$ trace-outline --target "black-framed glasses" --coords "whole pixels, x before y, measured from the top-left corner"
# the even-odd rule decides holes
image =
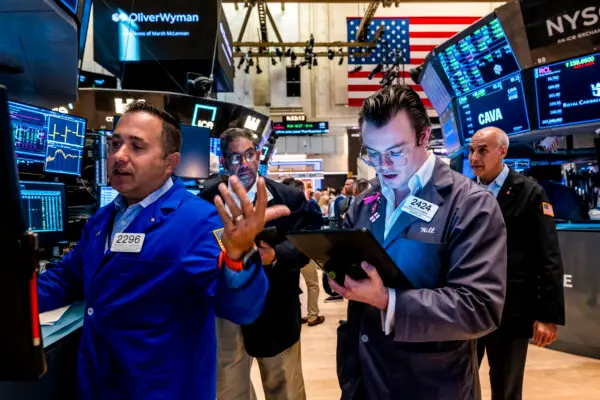
[[[376,152],[368,149],[363,148],[361,151],[361,157],[366,164],[373,167],[377,167],[381,165],[383,159],[388,164],[392,164],[396,166],[405,166],[408,161],[408,156],[417,145],[413,145],[408,151],[403,150],[401,151],[387,151],[383,153]]]
[[[238,153],[233,153],[229,155],[229,163],[232,165],[237,165],[241,163],[242,162],[242,158],[246,160],[246,162],[253,162],[258,152],[254,149],[249,149],[242,154]]]

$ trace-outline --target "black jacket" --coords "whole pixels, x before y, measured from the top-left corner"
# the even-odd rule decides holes
[[[272,198],[267,205],[286,205],[291,211],[290,215],[265,224],[277,228],[277,241],[273,243],[277,261],[274,266],[264,266],[269,282],[269,289],[263,311],[257,320],[253,323],[242,327],[245,347],[248,354],[254,357],[271,357],[280,353],[294,344],[300,339],[301,323],[301,311],[299,298],[300,290],[299,285],[300,271],[310,260],[293,247],[285,237],[286,233],[293,230],[312,229],[320,229],[321,215],[311,211],[307,199],[296,189],[265,178],[267,189]],[[218,192],[218,183],[227,181],[227,177],[221,177],[205,183],[205,189],[198,195],[211,203]]]
[[[565,319],[563,284],[563,268],[554,218],[549,211],[544,212],[544,203],[550,204],[547,195],[542,187],[532,179],[519,174],[511,169],[508,176],[497,197],[507,228],[508,265],[507,278],[507,293],[500,327],[500,331],[509,335],[519,337],[532,337],[534,321],[564,325]]]

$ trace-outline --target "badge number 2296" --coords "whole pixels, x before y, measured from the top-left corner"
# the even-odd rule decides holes
[[[138,253],[141,251],[145,238],[145,234],[137,233],[117,233],[114,238],[110,250],[113,252],[119,252]]]

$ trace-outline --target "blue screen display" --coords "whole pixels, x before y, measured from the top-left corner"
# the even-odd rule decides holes
[[[210,129],[181,124],[182,145],[180,153],[181,159],[179,164],[175,171],[176,175],[186,178],[195,178],[197,179],[209,177],[210,149]]]
[[[551,127],[600,121],[600,53],[598,53],[546,66],[535,68],[535,81],[539,129]]]
[[[456,111],[454,103],[450,103],[448,107],[440,115],[440,122],[445,144],[448,156],[452,154],[461,148],[462,144],[460,133],[458,129],[456,118]]]
[[[62,183],[46,182],[20,181],[20,188],[21,202],[24,216],[28,229],[38,234],[41,245],[55,245],[64,239],[64,235],[66,220],[66,204],[65,185]]]
[[[449,41],[447,45],[443,45],[438,54],[439,59],[456,97],[461,96],[516,72],[520,71],[520,67],[498,18],[494,19],[487,23],[477,23]]]
[[[522,80],[519,72],[509,77],[495,83],[486,86],[476,91],[457,99],[458,113],[464,141],[469,142],[472,136],[479,130],[488,126],[494,126],[503,130],[509,135],[530,131],[530,126],[523,89]]]
[[[105,186],[100,188],[100,207],[103,207],[109,204],[117,197],[118,193],[116,190],[109,186]]]
[[[423,88],[437,113],[440,113],[447,108],[451,101],[451,96],[442,82],[432,63],[428,63],[426,67],[420,84]]]

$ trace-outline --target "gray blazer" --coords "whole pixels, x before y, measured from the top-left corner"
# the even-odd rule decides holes
[[[355,399],[406,399],[467,400],[480,398],[475,339],[489,333],[498,327],[505,299],[507,264],[506,229],[498,203],[491,194],[456,172],[437,158],[432,178],[416,196],[440,207],[429,223],[405,213],[401,213],[384,241],[386,200],[381,196],[376,210],[381,216],[372,223],[373,204],[365,204],[364,199],[381,190],[379,185],[373,187],[354,201],[344,221],[345,228],[369,228],[415,288],[396,288],[395,321],[394,331],[386,336],[383,331],[380,311],[370,306],[355,302],[349,302],[347,322],[338,328],[337,369],[343,400]]]

